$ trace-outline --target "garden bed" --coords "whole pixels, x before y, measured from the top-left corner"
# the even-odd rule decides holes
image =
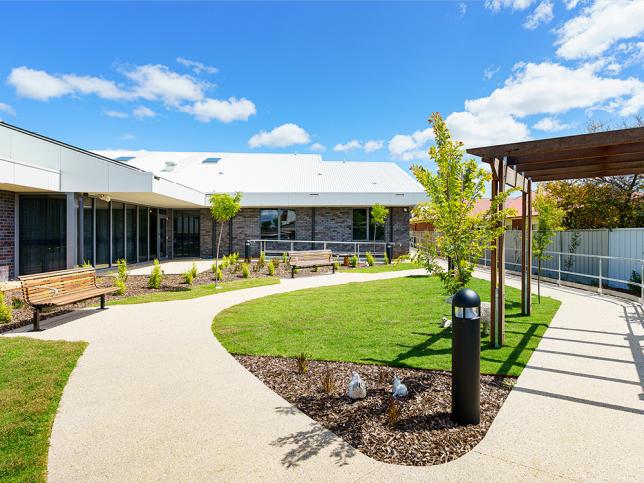
[[[363,365],[344,362],[310,361],[308,372],[299,374],[296,360],[291,358],[236,355],[236,359],[266,385],[300,410],[365,454],[379,461],[395,464],[421,466],[440,464],[456,459],[471,450],[483,438],[510,391],[514,379],[497,376],[481,376],[481,424],[461,426],[450,420],[451,400],[451,376],[449,372],[370,365]],[[394,372],[408,386],[409,396],[399,400],[401,411],[398,422],[393,426],[387,419],[387,407],[391,397],[391,383]],[[358,372],[367,385],[367,398],[353,402],[346,394],[348,382],[353,371]],[[328,371],[331,375],[336,387],[330,394],[324,393],[321,380]]]

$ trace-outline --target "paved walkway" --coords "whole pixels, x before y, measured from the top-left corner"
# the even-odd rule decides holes
[[[222,309],[256,297],[308,287],[404,276],[401,272],[378,274],[341,274],[285,280],[280,285],[255,288],[184,301],[111,307],[106,311],[87,310],[64,316],[60,324],[28,336],[46,339],[89,340],[90,344],[66,386],[53,429],[49,458],[50,481],[300,481],[450,481],[589,480],[638,481],[644,474],[641,444],[644,427],[644,366],[641,343],[644,338],[644,313],[640,305],[567,289],[543,288],[543,292],[564,302],[531,360],[483,441],[472,452],[448,464],[423,468],[386,465],[358,453],[261,384],[220,346],[210,331],[212,317]]]

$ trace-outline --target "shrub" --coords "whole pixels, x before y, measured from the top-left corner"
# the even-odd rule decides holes
[[[368,266],[372,266],[375,264],[375,260],[371,252],[367,251],[365,255],[367,263]]]
[[[13,309],[17,310],[23,308],[24,304],[24,302],[21,298],[15,297],[13,297],[12,300],[11,305]]]
[[[192,285],[194,279],[194,275],[192,270],[190,268],[183,273],[183,280],[185,284]]]
[[[217,281],[222,281],[223,279],[223,273],[221,269],[219,267],[214,275],[214,279]]]
[[[309,367],[309,357],[307,353],[305,352],[301,352],[300,354],[296,356],[296,362],[298,371],[301,375],[307,372]]]
[[[242,263],[242,277],[244,278],[248,278],[250,274],[250,268],[248,264],[249,263]]]
[[[219,264],[219,268],[220,266],[222,270],[228,268],[228,267],[230,264],[230,259],[227,257],[229,256],[224,256]],[[215,265],[213,262],[213,273],[215,270]]]
[[[350,259],[350,263],[351,267],[356,268],[358,264],[358,259],[357,255],[354,254]]]
[[[4,293],[0,291],[0,324],[6,324],[11,322],[12,318],[12,312],[11,308],[7,306],[5,302]]]
[[[388,402],[386,412],[386,417],[388,422],[391,426],[395,426],[399,420],[402,412],[402,403],[396,400],[395,398],[391,397]]]
[[[81,267],[84,268],[92,268],[92,265],[90,261],[89,260],[85,260]]]
[[[156,289],[160,288],[162,280],[163,275],[161,269],[160,264],[158,259],[154,259],[154,265],[150,276],[148,280],[148,288],[152,288]]]
[[[288,261],[288,254],[287,252],[283,252],[282,257],[282,263],[286,264]]]
[[[340,267],[340,263],[338,261],[334,261],[336,262],[333,262],[333,266],[335,271],[338,271]]]
[[[127,289],[125,283],[122,279],[117,277],[114,282],[114,286],[118,288],[117,292],[115,292],[119,295],[123,295],[125,294]]]
[[[191,274],[192,272],[193,278],[197,278],[198,274],[198,269],[195,262],[194,261],[190,269]]]
[[[386,253],[384,255],[384,264],[387,265],[389,264],[389,259]]]
[[[275,267],[272,261],[268,265],[268,275],[270,276],[274,276],[275,272]]]
[[[328,369],[323,376],[322,379],[322,385],[323,391],[327,394],[331,394],[335,391],[336,387],[332,374]]]
[[[118,259],[117,262],[117,267],[118,273],[117,278],[123,282],[125,284],[128,278],[127,263],[128,262],[124,259]]]
[[[265,266],[266,262],[265,252],[264,251],[260,251],[259,259],[258,260],[257,265],[258,271],[262,269]]]
[[[239,254],[238,252],[234,252],[229,255],[229,260],[231,264],[237,264],[239,260]]]
[[[628,286],[631,292],[637,295],[641,294],[641,289],[639,285],[635,285],[642,283],[642,281],[641,276],[639,272],[633,269],[629,281],[634,283],[629,283]]]

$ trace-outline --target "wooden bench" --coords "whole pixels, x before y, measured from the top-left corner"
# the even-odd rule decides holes
[[[40,330],[40,315],[44,307],[62,306],[89,299],[100,297],[101,301],[101,309],[105,309],[105,296],[119,289],[115,287],[98,288],[96,284],[96,271],[92,268],[74,269],[43,273],[18,277],[20,281],[24,300],[34,308],[33,327],[35,331]]]
[[[288,252],[289,260],[289,264],[291,268],[291,277],[294,278],[295,270],[299,268],[313,268],[327,266],[331,266],[335,274],[335,265],[332,256],[332,252],[329,250],[311,250],[309,251],[296,251]]]

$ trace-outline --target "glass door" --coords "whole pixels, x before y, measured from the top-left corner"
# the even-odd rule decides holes
[[[168,218],[166,210],[159,210],[159,231],[160,251],[159,258],[163,259],[168,257],[168,232],[167,228]]]
[[[66,269],[66,198],[53,198],[41,196],[21,196],[19,203],[19,272],[24,275]]]
[[[175,210],[173,218],[174,224],[174,232],[173,257],[199,257],[200,241],[199,243],[200,223],[199,212],[195,211],[179,211]]]

